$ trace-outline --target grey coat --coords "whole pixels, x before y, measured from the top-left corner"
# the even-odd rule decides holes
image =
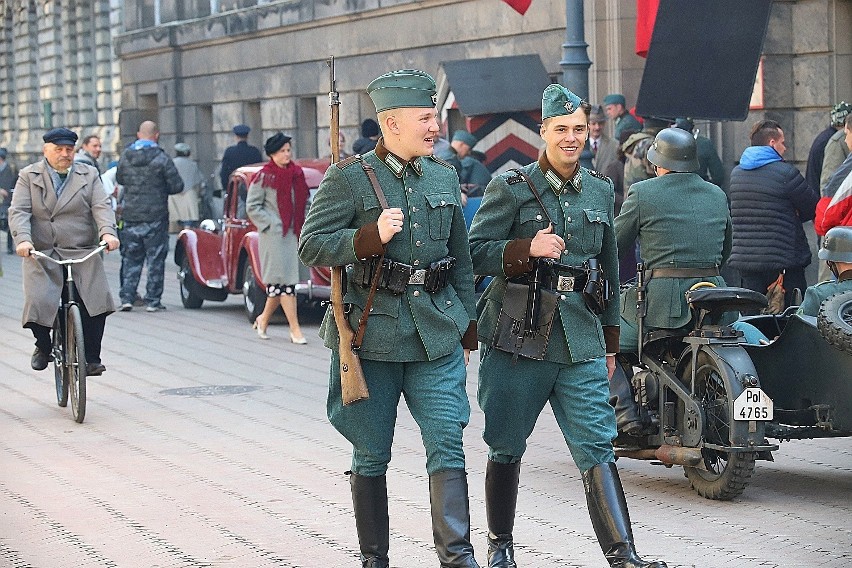
[[[95,247],[101,236],[108,234],[116,236],[115,217],[108,197],[104,191],[96,168],[76,162],[71,167],[68,180],[59,198],[56,196],[46,163],[43,159],[21,170],[14,192],[9,214],[9,222],[15,244],[31,241],[36,249],[57,259],[79,258]],[[32,322],[49,327],[53,325],[60,301],[64,275],[63,268],[53,263],[33,257],[23,259],[23,285],[25,298],[22,323]],[[79,296],[92,316],[115,311],[115,306],[100,256],[96,256],[72,268]]]
[[[298,240],[290,228],[285,238],[283,234],[283,224],[279,214],[276,190],[265,186],[255,180],[249,185],[246,201],[246,214],[258,230],[258,246],[261,268],[261,279],[264,284],[281,284],[292,285],[298,283],[299,277]]]

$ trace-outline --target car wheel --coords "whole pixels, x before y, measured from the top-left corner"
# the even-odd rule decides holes
[[[190,265],[188,257],[184,254],[178,275],[180,295],[183,306],[188,309],[197,309],[201,307],[204,300],[199,291],[199,285],[195,280]]]
[[[817,318],[817,325],[821,335],[828,343],[844,352],[852,354],[852,292],[845,292],[836,294],[826,299],[821,305]]]
[[[243,282],[242,286],[244,303],[247,317],[249,322],[253,323],[262,312],[265,306],[266,298],[265,292],[258,283],[253,270],[250,260],[246,258],[243,273]]]

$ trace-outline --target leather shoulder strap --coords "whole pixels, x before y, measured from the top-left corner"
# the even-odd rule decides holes
[[[373,276],[370,289],[365,304],[364,309],[359,320],[359,325],[352,343],[353,349],[357,350],[361,347],[365,333],[367,322],[383,269],[383,263],[385,247],[383,247],[383,252],[377,263],[377,267]],[[369,180],[380,204],[383,210],[389,208],[389,204],[372,167],[364,161],[360,160],[361,165]]]
[[[544,214],[551,226],[554,226],[555,231],[555,224],[551,218],[546,208],[543,203],[539,193],[532,181],[526,173],[519,169],[513,169],[509,171],[515,172],[518,176],[522,177],[527,184],[540,206]]]

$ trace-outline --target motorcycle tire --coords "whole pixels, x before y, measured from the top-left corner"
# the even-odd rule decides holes
[[[829,297],[821,304],[817,319],[817,326],[820,333],[825,340],[834,347],[846,353],[852,354],[852,292],[847,291],[839,293]]]
[[[755,467],[755,454],[751,452],[730,453],[706,448],[702,448],[705,468],[691,467],[683,467],[693,489],[701,496],[709,499],[726,501],[741,495],[750,481]],[[695,392],[704,414],[703,437],[706,442],[722,446],[730,445],[729,427],[733,419],[731,415],[732,396],[722,379],[722,372],[717,366],[716,362],[704,351],[698,353]],[[691,384],[692,362],[683,371],[681,379],[685,385]],[[683,418],[684,410],[681,404],[678,409],[678,424]]]

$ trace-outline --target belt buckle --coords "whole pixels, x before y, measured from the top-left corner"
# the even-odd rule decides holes
[[[575,277],[571,276],[559,276],[557,284],[557,291],[574,291]]]
[[[419,269],[414,271],[413,271],[409,279],[408,284],[411,285],[421,285],[425,284],[426,273],[426,269]]]

